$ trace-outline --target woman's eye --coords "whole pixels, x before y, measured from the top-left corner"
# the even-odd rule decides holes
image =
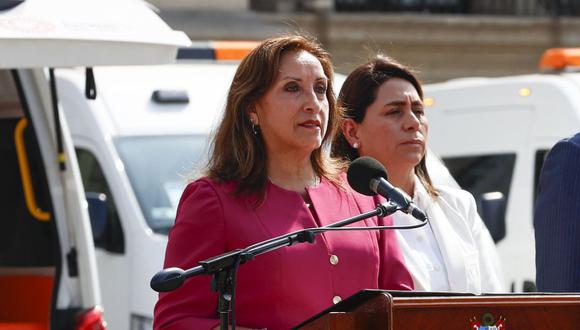
[[[415,108],[414,107],[413,112],[416,114],[420,116],[424,115],[424,109],[421,107],[417,107],[419,108]]]
[[[326,92],[327,88],[326,85],[321,84],[316,86],[315,87],[315,92],[321,94],[327,93]]]
[[[299,90],[299,86],[297,84],[291,83],[293,84],[289,84],[285,86],[284,90],[290,92],[295,92]]]

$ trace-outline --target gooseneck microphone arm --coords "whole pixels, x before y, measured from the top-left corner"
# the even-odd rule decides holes
[[[317,234],[339,228],[374,216],[385,217],[400,209],[397,205],[390,203],[378,204],[374,210],[319,228],[309,228],[276,237],[254,244],[243,249],[234,250],[199,262],[198,266],[185,270],[175,267],[164,269],[155,274],[150,282],[151,288],[158,292],[169,292],[181,287],[188,278],[199,275],[213,275],[212,290],[218,292],[218,313],[220,317],[220,329],[227,329],[229,321],[230,304],[235,296],[235,282],[236,272],[239,265],[253,259],[257,256],[283,247],[306,242],[313,243]],[[349,228],[347,229],[358,230],[372,230],[374,227]],[[232,312],[232,329],[235,329],[235,312]],[[375,229],[388,229],[382,226]]]

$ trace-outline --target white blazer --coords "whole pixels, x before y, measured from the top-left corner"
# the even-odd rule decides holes
[[[455,188],[440,186],[436,187],[440,195],[436,199],[432,200],[417,177],[414,200],[416,204],[427,213],[435,238],[439,246],[447,272],[451,291],[456,292],[470,292],[474,293],[491,292],[505,292],[499,258],[493,241],[485,225],[478,214],[474,198],[469,192]]]

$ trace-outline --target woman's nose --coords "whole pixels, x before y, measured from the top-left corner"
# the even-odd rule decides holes
[[[410,109],[405,117],[404,128],[407,130],[417,130],[420,128],[421,122],[418,116],[411,110]]]
[[[314,90],[309,92],[305,93],[305,97],[304,106],[305,110],[309,112],[317,113],[321,111],[322,104],[322,100],[320,99],[320,95],[318,95]]]

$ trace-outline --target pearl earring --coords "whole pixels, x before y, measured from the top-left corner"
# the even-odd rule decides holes
[[[354,142],[352,146],[354,149],[358,149],[359,147],[359,143],[355,142]]]

